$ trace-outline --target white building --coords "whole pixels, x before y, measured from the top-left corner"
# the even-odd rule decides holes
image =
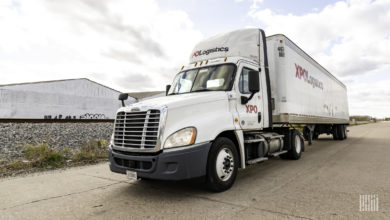
[[[116,110],[121,106],[118,96],[121,92],[85,78],[72,79],[48,81],[25,83],[16,84],[0,85],[0,119],[114,119]],[[125,104],[136,102],[134,98],[129,97]]]

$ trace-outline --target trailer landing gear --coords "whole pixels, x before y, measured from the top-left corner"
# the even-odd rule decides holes
[[[316,137],[314,133],[315,129],[315,125],[306,125],[303,129],[303,135],[306,141],[307,139],[308,141],[309,146],[313,145],[312,144],[312,140],[314,139],[317,139],[318,138],[318,134]]]

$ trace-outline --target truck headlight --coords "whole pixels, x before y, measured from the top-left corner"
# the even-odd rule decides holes
[[[196,132],[196,128],[192,127],[187,127],[189,128],[185,128],[178,131],[169,136],[165,142],[164,148],[172,148],[181,146],[192,145],[194,142],[195,144]]]

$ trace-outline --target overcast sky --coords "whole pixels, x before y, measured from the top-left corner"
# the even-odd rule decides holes
[[[267,35],[279,33],[285,34],[347,85],[350,104],[350,114],[370,115],[378,117],[390,116],[390,0],[371,1],[367,0],[336,1],[310,0],[199,0],[144,0],[140,1],[114,0],[107,1],[91,0],[27,0],[23,1],[11,0],[0,0],[0,84],[72,78],[86,77],[121,91],[138,91],[163,90],[170,82],[181,66],[187,63],[193,46],[200,40],[218,33],[245,27],[258,27],[264,29]]]

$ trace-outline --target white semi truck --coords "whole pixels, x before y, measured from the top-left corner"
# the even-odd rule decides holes
[[[233,185],[239,168],[244,169],[249,165],[264,161],[271,157],[279,156],[283,159],[299,160],[304,149],[304,139],[308,140],[309,144],[321,134],[332,134],[335,140],[347,139],[346,127],[349,123],[349,118],[346,86],[284,35],[274,35],[266,38],[263,29],[243,29],[214,36],[197,44],[191,54],[189,65],[183,66],[175,77],[172,84],[167,86],[166,96],[143,101],[125,106],[123,101],[127,98],[127,94],[121,94],[119,98],[124,106],[117,111],[113,134],[109,146],[110,169],[114,172],[126,174],[131,178],[142,178],[172,180],[180,180],[204,176],[208,186],[214,191],[225,191]],[[302,134],[296,127],[304,125]]]

